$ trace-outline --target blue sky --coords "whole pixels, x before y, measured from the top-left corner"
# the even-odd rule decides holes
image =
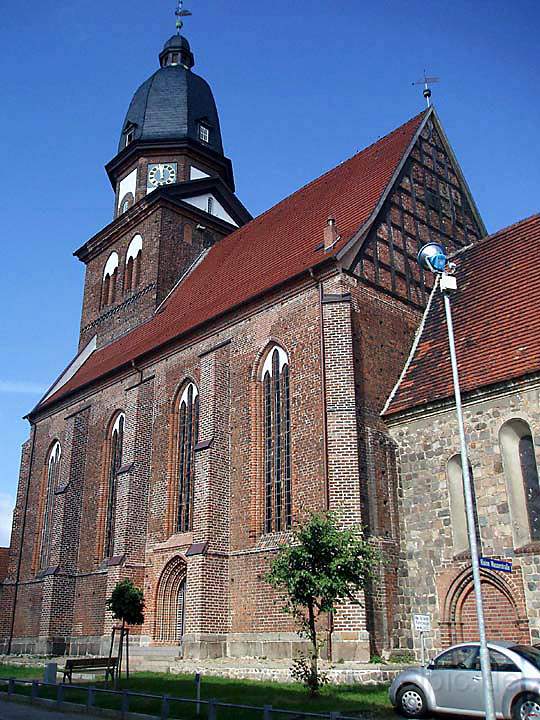
[[[243,1],[187,0],[186,5],[195,12],[184,28],[196,57],[196,71],[210,82],[218,103],[226,152],[234,163],[239,197],[255,215],[423,109],[421,90],[411,85],[426,70],[442,79],[434,88],[434,102],[490,232],[538,211],[540,176],[538,75],[540,62],[536,31],[540,24],[540,4],[535,0],[478,0],[387,2],[289,0],[286,4]],[[0,231],[2,245],[0,395],[0,545],[7,542],[11,508],[17,487],[20,447],[29,430],[22,418],[75,352],[84,269],[71,253],[112,218],[113,195],[103,167],[114,155],[123,118],[133,91],[157,68],[157,56],[164,41],[174,32],[174,0],[129,0],[11,4],[2,0],[0,122],[3,174]]]

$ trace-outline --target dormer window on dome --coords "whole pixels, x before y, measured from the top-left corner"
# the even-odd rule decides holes
[[[123,131],[124,141],[124,147],[126,147],[132,143],[135,138],[135,134],[136,126],[134,123],[128,122],[125,126]]]
[[[210,128],[206,125],[202,123],[199,123],[199,139],[203,142],[208,144],[210,141]]]

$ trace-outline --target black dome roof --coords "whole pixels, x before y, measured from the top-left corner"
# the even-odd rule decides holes
[[[133,128],[133,140],[154,141],[190,139],[223,155],[223,149],[218,115],[212,91],[206,81],[191,71],[193,64],[193,58],[188,41],[180,35],[175,35],[166,42],[160,57],[162,67],[140,86],[134,95],[125,119],[119,144],[119,152],[126,146],[126,130]],[[199,126],[202,122],[209,130],[209,142],[200,142]]]
[[[164,44],[164,51],[173,48],[180,48],[190,50],[190,45],[186,38],[180,35],[174,35]]]

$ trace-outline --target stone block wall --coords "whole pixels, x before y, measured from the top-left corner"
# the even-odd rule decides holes
[[[454,544],[452,507],[450,501],[447,467],[449,459],[459,452],[459,440],[454,408],[450,404],[439,408],[426,408],[409,416],[389,419],[390,431],[399,448],[400,475],[399,498],[401,553],[398,573],[399,609],[396,618],[397,647],[419,652],[419,638],[412,632],[412,613],[429,613],[433,620],[433,632],[427,638],[428,650],[436,650],[458,640],[473,638],[476,634],[470,563],[467,552],[457,553]],[[476,495],[482,555],[513,561],[512,574],[482,570],[488,636],[537,642],[540,637],[540,597],[538,589],[540,550],[538,542],[517,548],[514,541],[513,522],[508,501],[509,479],[502,460],[499,432],[508,420],[522,419],[530,426],[539,463],[540,417],[537,381],[533,379],[464,399],[464,419]]]

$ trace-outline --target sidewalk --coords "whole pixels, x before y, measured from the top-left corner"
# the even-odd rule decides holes
[[[0,720],[97,720],[96,716],[92,716],[85,713],[84,714],[60,712],[50,711],[47,709],[34,705],[24,704],[20,704],[16,702],[6,701],[0,699]]]

